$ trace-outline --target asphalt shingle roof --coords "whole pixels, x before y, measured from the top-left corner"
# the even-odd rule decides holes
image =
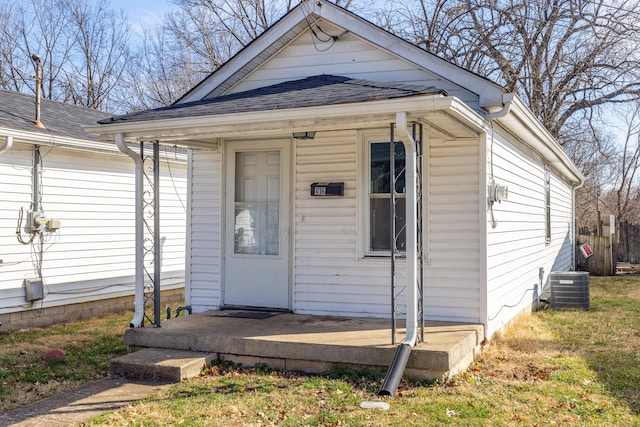
[[[41,99],[41,123],[45,125],[46,129],[37,128],[34,124],[35,116],[35,97],[33,96],[7,90],[0,89],[0,127],[22,130],[51,135],[63,136],[83,140],[99,140],[95,137],[87,134],[82,129],[81,125],[94,125],[100,120],[111,117],[111,113],[106,113],[83,107],[66,104],[46,99]]]
[[[444,90],[433,87],[392,83],[384,83],[331,75],[320,75],[298,80],[289,81],[269,86],[197,101],[128,114],[98,121],[102,124],[137,122],[225,114],[287,109],[361,102],[429,94],[447,94]]]

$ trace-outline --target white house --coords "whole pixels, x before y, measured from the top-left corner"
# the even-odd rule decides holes
[[[111,116],[93,110],[42,99],[40,107],[40,127],[36,126],[36,97],[4,90],[0,91],[0,222],[0,329],[7,330],[57,323],[110,311],[133,307],[135,265],[134,168],[130,160],[114,146],[87,135],[80,127]],[[186,191],[186,159],[169,146],[160,156],[160,162],[163,217],[161,221],[163,288],[165,301],[182,302],[184,291],[184,251]]]
[[[390,231],[390,139],[403,142],[396,145],[398,252],[394,292],[399,317],[414,317],[415,285],[405,279],[422,261],[424,319],[485,324],[487,339],[521,311],[530,309],[549,282],[550,271],[572,269],[574,256],[574,192],[584,178],[549,133],[515,94],[484,78],[438,58],[328,1],[304,1],[170,107],[115,117],[84,130],[118,142],[152,141],[188,147],[188,218],[185,301],[196,313],[223,307],[264,307],[288,310],[294,313],[385,318],[391,314]],[[415,140],[423,145],[417,159],[423,175],[415,188],[422,212],[422,253],[412,248],[413,213],[404,207],[414,196],[408,169],[412,160],[409,150]]]

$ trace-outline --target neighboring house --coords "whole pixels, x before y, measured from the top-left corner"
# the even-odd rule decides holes
[[[389,318],[391,313],[390,232],[390,140],[394,131],[396,141],[420,138],[420,132],[408,136],[403,130],[404,119],[423,131],[422,181],[417,189],[423,196],[424,319],[485,324],[487,339],[522,311],[532,308],[549,282],[550,271],[572,269],[574,260],[574,192],[584,178],[561,148],[518,97],[491,81],[444,61],[329,2],[305,0],[172,106],[102,120],[85,130],[116,141],[157,140],[190,148],[188,167],[188,222],[185,302],[196,312],[231,306],[278,308],[306,314]],[[395,164],[400,180],[397,185],[399,250],[403,250],[404,206],[410,184],[404,182],[405,153],[398,143]],[[402,257],[396,264],[397,311],[400,318],[406,312],[408,290]],[[313,183],[339,183],[329,187]]]
[[[134,168],[129,158],[112,145],[89,136],[83,131],[81,125],[92,124],[111,115],[89,109],[46,100],[41,101],[41,128],[35,125],[36,97],[4,90],[0,90],[0,260],[0,330],[16,329],[51,324],[110,311],[133,307],[135,258],[134,217]],[[161,234],[163,241],[163,287],[165,300],[181,301],[184,293],[184,253],[186,186],[186,160],[178,157],[170,146],[161,156],[162,220]]]

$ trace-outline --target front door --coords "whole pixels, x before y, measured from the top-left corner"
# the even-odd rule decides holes
[[[226,208],[224,305],[278,308],[289,308],[289,142],[284,141],[234,142],[227,143],[226,160],[227,169]]]

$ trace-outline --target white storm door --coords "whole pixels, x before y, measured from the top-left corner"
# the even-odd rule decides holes
[[[224,298],[224,305],[278,308],[289,308],[289,153],[288,141],[263,141],[259,143],[231,142],[227,144],[226,208]]]

